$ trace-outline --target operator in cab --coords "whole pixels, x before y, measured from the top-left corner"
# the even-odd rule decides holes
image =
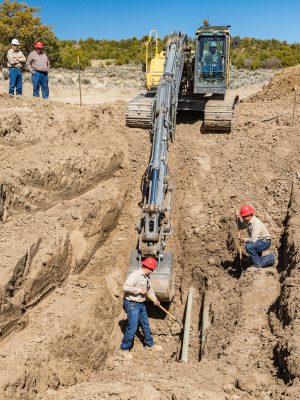
[[[221,53],[217,48],[217,43],[215,42],[210,42],[209,46],[209,50],[204,52],[202,59],[202,70],[205,76],[208,77],[221,78],[222,66],[222,57]]]

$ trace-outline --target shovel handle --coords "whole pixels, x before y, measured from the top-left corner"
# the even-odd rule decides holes
[[[163,311],[175,321],[182,327],[183,326],[181,322],[182,321],[180,321],[173,315],[162,306],[160,305],[157,306]],[[154,304],[155,302],[155,300],[154,299],[147,295],[147,298],[153,302]]]
[[[236,221],[238,232],[239,248],[239,262],[241,270],[243,270],[242,263],[242,252],[241,239],[241,235],[239,227],[239,218],[240,217],[236,216]]]

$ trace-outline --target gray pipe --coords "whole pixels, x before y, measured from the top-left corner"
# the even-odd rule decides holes
[[[192,305],[193,293],[193,289],[194,288],[190,287],[188,293],[187,306],[186,310],[186,314],[184,328],[184,335],[183,340],[182,351],[181,362],[187,362],[188,360],[188,353],[189,345],[190,333],[191,319]]]

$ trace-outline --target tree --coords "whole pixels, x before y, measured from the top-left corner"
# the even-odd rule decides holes
[[[90,61],[85,55],[80,48],[77,49],[73,47],[67,47],[61,49],[61,64],[60,66],[64,68],[71,68],[76,69],[78,66],[78,57],[79,57],[82,70],[83,69],[90,65]]]
[[[11,40],[16,37],[20,42],[23,53],[27,56],[32,50],[35,42],[39,40],[43,42],[45,45],[47,53],[52,65],[58,64],[60,60],[59,43],[50,26],[46,26],[42,24],[38,15],[40,8],[28,6],[24,1],[20,3],[15,1],[5,0],[0,5],[0,65],[6,65],[6,53],[10,46]]]

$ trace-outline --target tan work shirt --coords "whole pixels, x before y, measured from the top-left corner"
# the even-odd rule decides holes
[[[151,285],[150,277],[144,274],[141,268],[131,273],[127,278],[124,285],[124,298],[130,301],[140,302],[144,302],[146,299],[146,295],[142,295],[139,291],[141,289],[146,289],[148,294],[152,299],[157,300],[155,293]]]
[[[40,53],[36,52],[38,51],[33,50],[29,55],[26,64],[27,67],[30,72],[36,72],[34,71],[43,72],[48,72],[50,68],[50,62],[47,56],[44,52]]]
[[[8,50],[7,57],[8,63],[7,61],[7,65],[10,69],[12,67],[21,69],[20,68],[22,67],[22,61],[23,63],[27,60],[21,50],[15,50],[11,48],[11,49]]]
[[[270,234],[266,226],[260,219],[255,216],[253,216],[251,220],[248,224],[243,221],[241,221],[241,225],[242,229],[247,229],[249,237],[245,238],[245,242],[255,242],[258,240],[270,240],[271,238]]]

